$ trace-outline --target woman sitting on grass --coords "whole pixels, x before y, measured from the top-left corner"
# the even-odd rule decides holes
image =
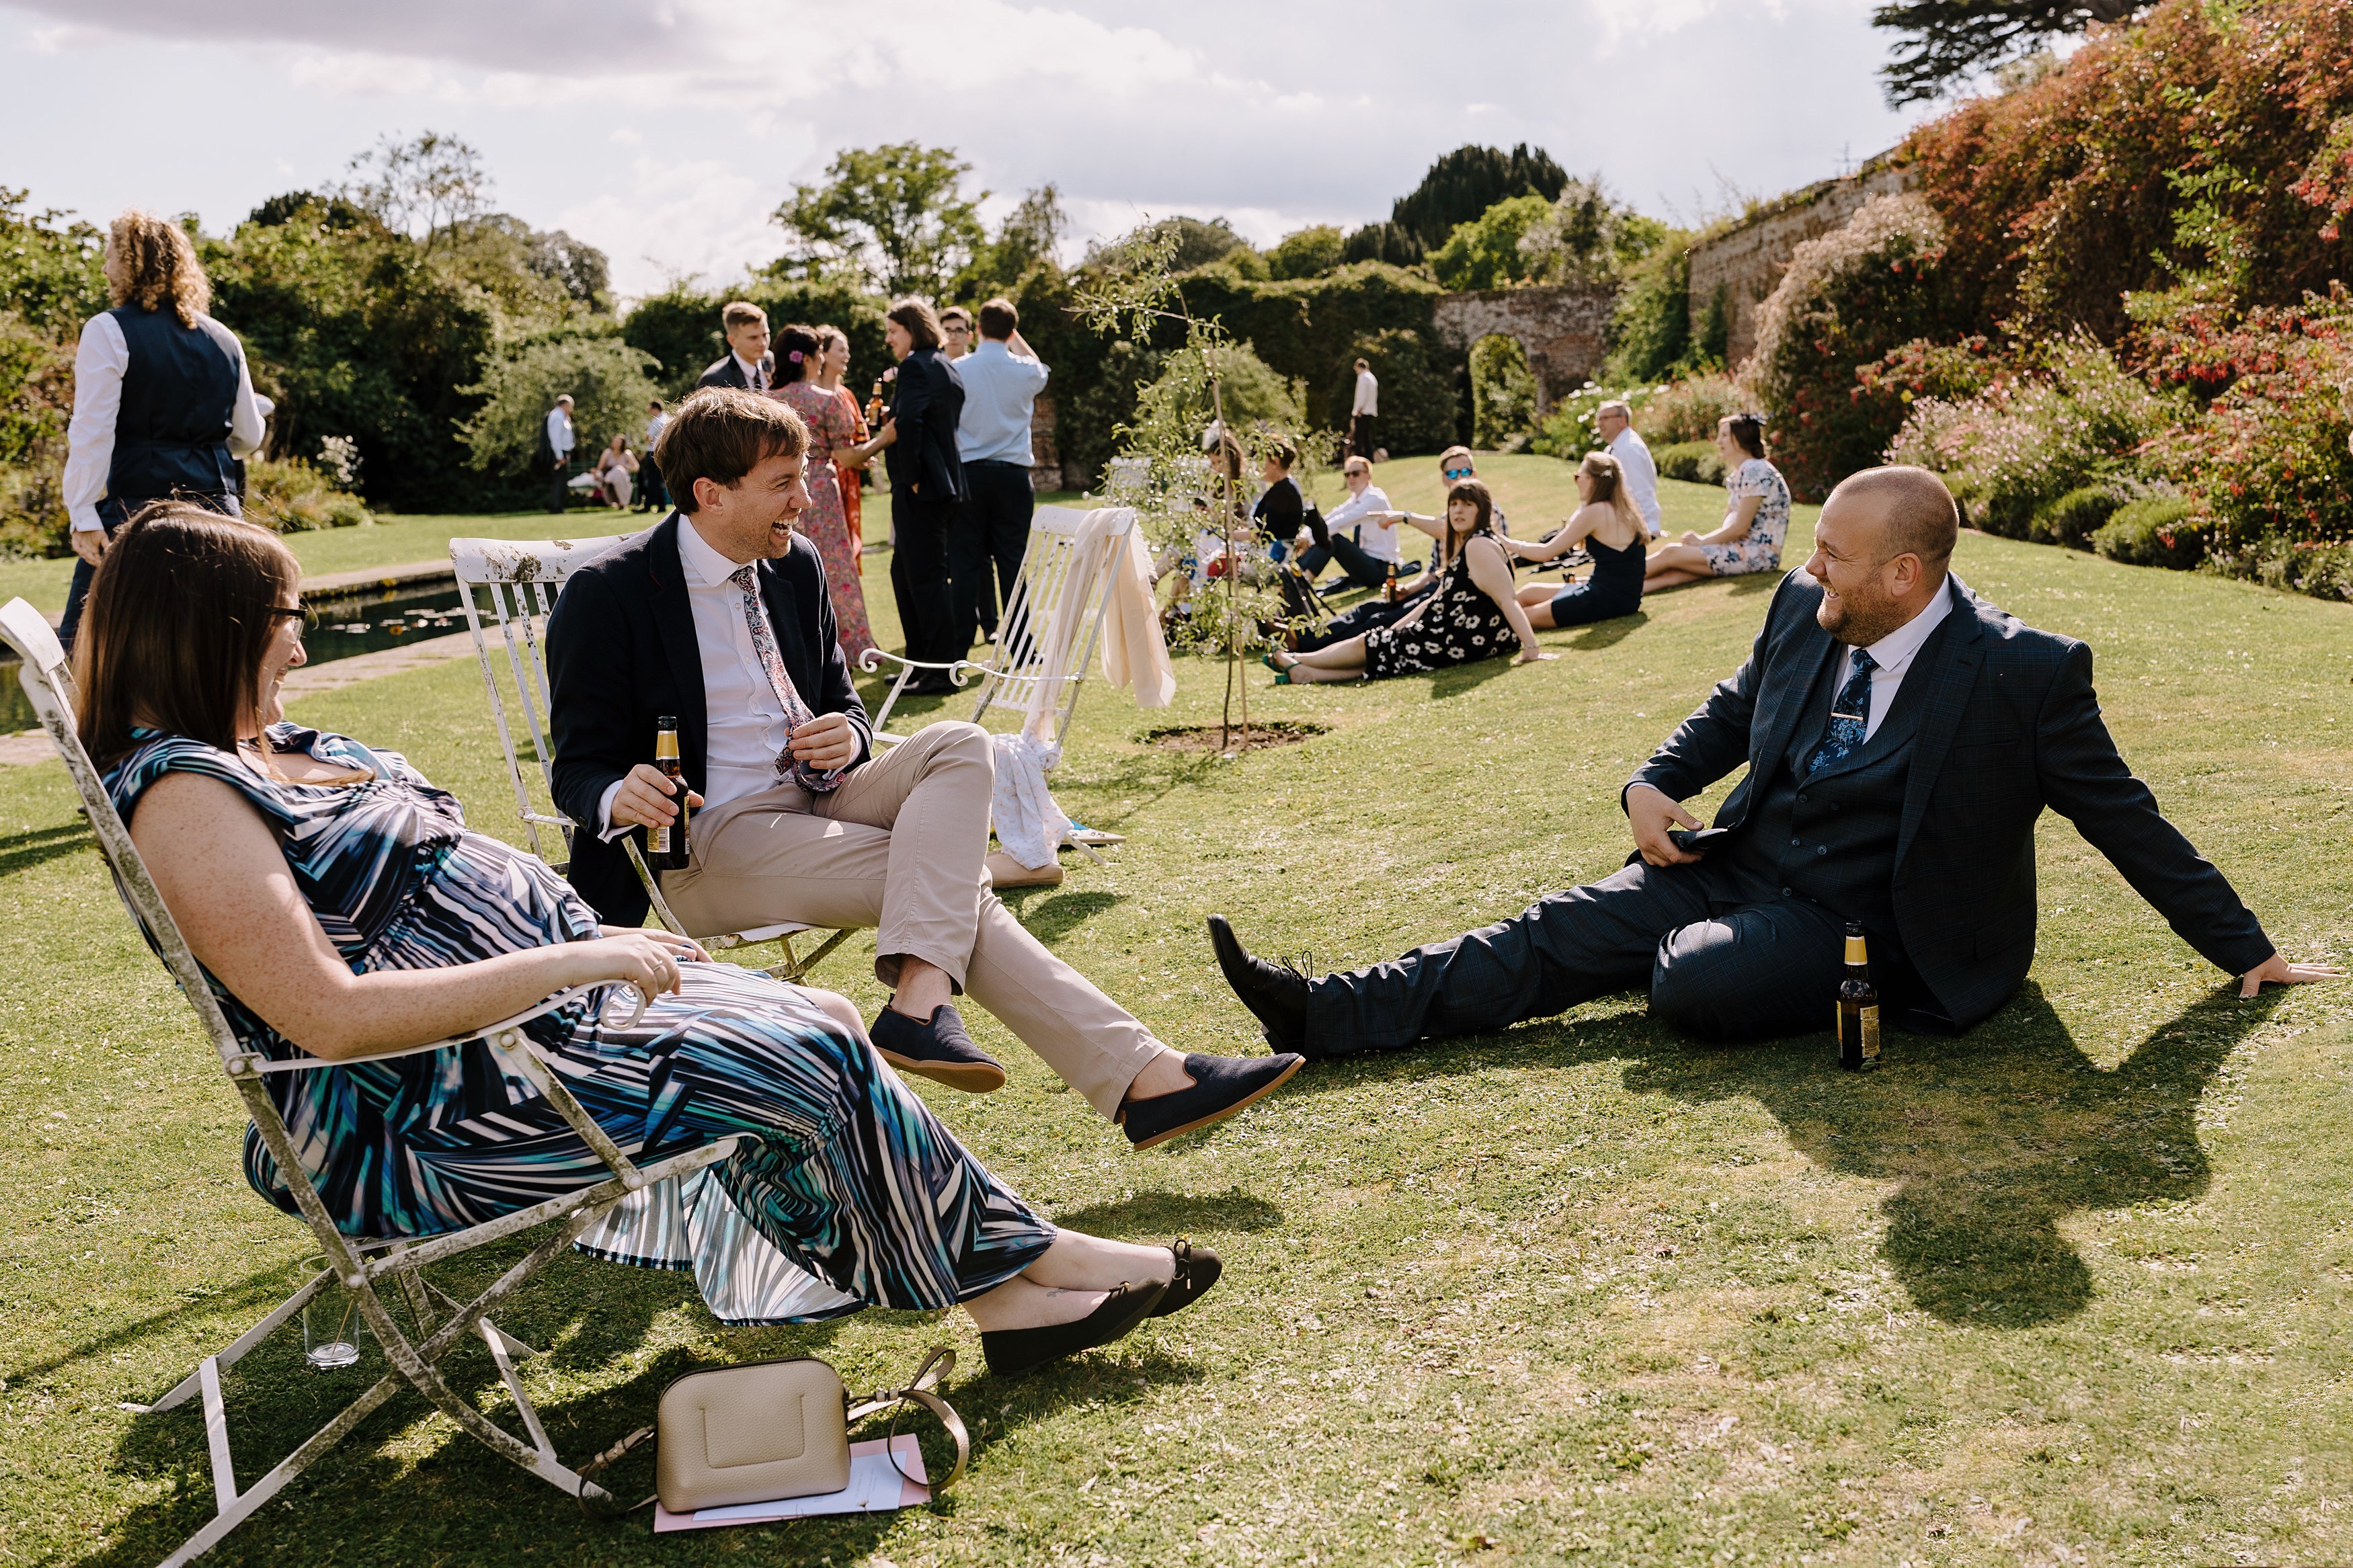
[[[1529,561],[1551,561],[1582,542],[1595,562],[1588,580],[1560,587],[1533,583],[1518,589],[1518,598],[1535,629],[1578,626],[1633,614],[1640,608],[1644,584],[1647,530],[1640,511],[1625,489],[1618,458],[1598,450],[1584,457],[1575,479],[1584,504],[1551,539],[1536,545],[1514,545],[1515,553]]]
[[[1304,655],[1278,650],[1267,657],[1279,684],[1367,679],[1441,669],[1501,655],[1515,638],[1521,664],[1557,657],[1538,648],[1530,622],[1514,594],[1509,556],[1492,531],[1493,502],[1484,484],[1466,479],[1450,489],[1444,527],[1431,529],[1439,540],[1439,556],[1431,571],[1432,585],[1415,606],[1393,622]]]
[[[1762,416],[1740,413],[1720,420],[1715,442],[1727,473],[1728,507],[1724,523],[1707,535],[1687,531],[1680,542],[1664,547],[1650,556],[1643,587],[1649,592],[1710,578],[1778,571],[1790,518],[1790,495],[1784,478],[1764,456]]]
[[[994,1370],[1016,1371],[1109,1342],[1198,1298],[1219,1272],[1209,1253],[1110,1243],[1049,1225],[964,1150],[872,1050],[849,1001],[710,959],[693,942],[660,931],[607,927],[537,858],[465,827],[458,803],[394,754],[283,721],[280,682],[304,661],[297,562],[266,529],[167,502],[127,523],[98,571],[78,654],[81,732],[155,882],[241,1041],[273,1060],[361,1058],[466,1035],[574,986],[584,994],[523,1026],[586,1110],[632,1159],[654,1160],[747,1134],[707,1178],[649,1187],[598,1224],[581,1246],[618,1260],[674,1268],[691,1261],[712,1310],[730,1324],[828,1319],[872,1304],[907,1310],[966,1306]],[[468,1227],[607,1179],[607,1171],[547,1101],[478,1040],[445,1050],[268,1077],[269,1089],[339,1226],[353,1237],[416,1237]],[[246,1173],[262,1195],[292,1211],[285,1173],[249,1135]],[[614,1000],[623,985],[650,1002],[637,1019]]]

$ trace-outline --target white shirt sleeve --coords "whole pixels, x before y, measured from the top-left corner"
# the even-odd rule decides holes
[[[240,340],[237,357],[237,384],[232,413],[232,426],[227,445],[232,456],[241,459],[260,449],[266,437],[266,417],[259,405],[250,379],[248,366]]]
[[[1377,416],[1377,379],[1369,370],[1357,375],[1351,416]]]
[[[619,790],[627,778],[615,780],[603,794],[599,802],[596,826],[600,840],[608,843],[628,830],[627,826],[613,825],[611,815],[611,809]]]
[[[62,493],[74,531],[101,531],[98,505],[105,496],[128,359],[127,344],[119,323],[110,313],[100,313],[86,323],[79,338],[76,359],[74,404],[69,429],[69,454],[62,479]]]
[[[547,419],[547,429],[550,446],[559,459],[567,458],[573,446],[574,435],[571,422],[560,408],[551,410]]]

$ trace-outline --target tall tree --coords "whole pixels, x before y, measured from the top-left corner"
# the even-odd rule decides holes
[[[1873,11],[1873,26],[1902,36],[1893,58],[1881,71],[1885,95],[1891,106],[1935,99],[1958,83],[2041,48],[2053,37],[2084,33],[2092,24],[2127,21],[2146,8],[2145,0],[1894,0]]]
[[[1499,202],[1532,194],[1550,202],[1557,198],[1569,181],[1566,172],[1543,150],[1522,143],[1509,152],[1469,143],[1438,158],[1415,190],[1394,202],[1390,223],[1411,235],[1424,251],[1444,245],[1457,226],[1478,218]]]
[[[428,131],[406,142],[385,135],[374,149],[353,156],[347,167],[347,178],[334,192],[392,229],[420,240],[428,250],[463,226],[490,213],[491,183],[477,149],[455,135]]]
[[[976,208],[987,193],[967,199],[962,193],[962,181],[971,169],[949,149],[926,148],[910,141],[872,149],[849,149],[837,154],[818,184],[799,184],[772,216],[788,235],[787,253],[770,269],[782,276],[812,278],[849,273],[881,293],[939,296],[986,240]]]

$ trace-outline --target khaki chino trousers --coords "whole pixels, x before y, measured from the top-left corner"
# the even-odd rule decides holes
[[[816,795],[788,782],[710,809],[695,818],[689,867],[662,874],[664,898],[691,933],[712,935],[788,921],[820,926],[877,928],[877,978],[895,986],[902,956],[936,965],[1107,1117],[1114,1114],[1134,1079],[1163,1047],[1143,1025],[1036,941],[991,890],[985,869],[993,787],[993,753],[987,731],[969,722],[933,723],[853,770],[832,793]]]

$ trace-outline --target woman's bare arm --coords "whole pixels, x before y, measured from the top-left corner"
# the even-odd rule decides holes
[[[1747,539],[1751,524],[1761,504],[1761,498],[1754,495],[1738,498],[1731,503],[1723,524],[1702,538],[1702,542],[1721,544],[1739,542]]]
[[[1589,537],[1595,525],[1597,512],[1608,510],[1588,504],[1567,520],[1550,540],[1541,542],[1525,542],[1498,535],[1493,541],[1507,552],[1525,560],[1543,562],[1555,560]]]
[[[1471,580],[1498,605],[1520,643],[1523,661],[1544,657],[1525,609],[1519,605],[1509,563],[1499,542],[1481,535],[1471,540],[1466,546],[1467,567]]]
[[[649,934],[553,945],[445,968],[353,974],[300,893],[277,841],[257,811],[225,781],[174,772],[147,788],[135,813],[131,834],[175,921],[199,961],[248,1007],[300,1048],[328,1060],[396,1050],[448,1038],[522,1011],[566,985],[628,980],[649,995],[678,987],[675,950]]]

